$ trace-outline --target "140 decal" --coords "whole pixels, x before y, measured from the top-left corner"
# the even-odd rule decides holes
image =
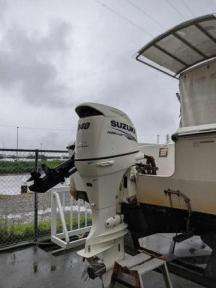
[[[80,130],[85,129],[85,130],[89,128],[90,126],[90,122],[85,122],[78,125],[78,130]]]

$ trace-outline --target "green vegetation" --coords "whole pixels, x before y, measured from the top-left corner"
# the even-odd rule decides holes
[[[15,160],[13,161],[0,161],[0,174],[18,174],[29,173],[35,170],[35,162],[33,161],[24,161],[20,160],[16,161]],[[38,166],[39,168],[41,164],[45,164],[50,168],[54,168],[64,162],[61,160],[41,160],[43,161],[39,161]]]
[[[34,225],[31,223],[28,223],[24,224],[20,224],[4,225],[6,226],[0,225],[0,246],[7,244],[7,245],[11,243],[15,243],[28,240],[33,240],[34,236]],[[51,221],[49,220],[44,220],[44,221],[38,223],[38,235],[39,237],[46,236],[50,235],[51,225]],[[61,233],[62,231],[62,226],[60,220],[61,219],[58,219],[57,224],[57,233]],[[85,220],[84,216],[80,216],[80,226],[84,228]],[[69,216],[65,218],[65,219],[68,230],[70,230],[70,218]],[[73,222],[73,229],[76,229],[78,226],[77,220],[76,218]],[[91,219],[89,216],[87,220],[87,225],[91,225]]]

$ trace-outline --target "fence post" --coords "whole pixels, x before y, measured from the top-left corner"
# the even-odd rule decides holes
[[[38,193],[36,192],[34,192],[34,240],[37,244],[38,238]],[[39,152],[37,148],[35,151],[35,172],[39,171],[38,170],[38,160]]]

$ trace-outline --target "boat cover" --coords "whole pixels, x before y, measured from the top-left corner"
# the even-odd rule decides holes
[[[184,71],[189,68],[204,61],[212,59],[216,56],[216,15],[212,14],[190,20],[179,25],[152,40],[152,41],[143,47],[138,53],[137,60],[169,75],[178,78],[177,76]]]
[[[216,60],[208,62],[208,65],[200,65],[194,69],[190,69],[190,70],[186,72],[181,74],[179,84],[180,91],[181,113],[181,123],[182,127],[194,126],[201,125],[211,124],[216,123]]]

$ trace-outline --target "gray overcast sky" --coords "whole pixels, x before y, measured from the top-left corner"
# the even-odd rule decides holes
[[[0,0],[0,132],[0,148],[16,148],[16,127],[19,126],[19,148],[64,149],[67,144],[75,138],[76,133],[77,117],[74,111],[75,106],[86,101],[97,102],[110,105],[125,111],[135,124],[140,142],[156,141],[156,135],[161,134],[161,142],[165,142],[165,133],[174,133],[178,125],[179,107],[175,94],[178,90],[178,82],[137,62],[134,55],[140,48],[154,37],[179,23],[191,18],[216,12],[216,0],[79,0],[36,0]]]

